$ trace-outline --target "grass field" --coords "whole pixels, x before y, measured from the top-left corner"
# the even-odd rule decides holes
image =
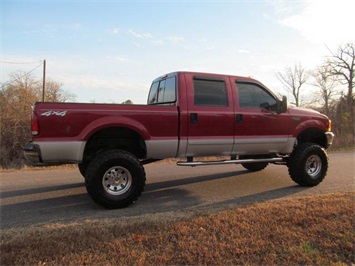
[[[208,215],[168,222],[151,222],[143,221],[131,223],[121,222],[119,218],[102,221],[87,221],[82,223],[52,224],[34,228],[1,230],[1,265],[146,265],[194,265],[198,264],[217,265],[301,265],[350,265],[355,263],[355,192],[327,194],[300,198],[286,199],[250,205]]]

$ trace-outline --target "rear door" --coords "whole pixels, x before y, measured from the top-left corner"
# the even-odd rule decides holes
[[[187,156],[230,155],[233,146],[234,132],[234,118],[233,101],[231,89],[228,79],[222,76],[196,75],[187,72],[186,76],[188,106],[188,127]]]

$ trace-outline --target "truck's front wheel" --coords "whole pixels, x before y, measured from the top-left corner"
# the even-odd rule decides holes
[[[241,163],[242,166],[246,169],[252,172],[260,171],[264,169],[268,166],[268,163],[266,162],[261,162],[257,163]],[[260,159],[264,157],[253,156],[249,156],[245,155],[246,156],[239,156],[239,159],[243,160],[246,159]]]
[[[85,180],[87,191],[94,201],[107,208],[122,208],[127,206],[135,201],[139,197],[143,190],[145,185],[145,172],[143,167],[137,158],[132,154],[122,150],[109,150],[99,154],[98,156],[91,161],[86,171],[86,176]]]
[[[308,187],[315,186],[322,182],[327,172],[328,164],[328,159],[326,153],[324,149],[318,145],[310,143],[302,143],[296,148],[289,158],[287,163],[290,175],[293,181],[297,183],[302,186]]]

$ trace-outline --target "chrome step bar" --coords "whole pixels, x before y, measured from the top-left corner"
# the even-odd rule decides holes
[[[195,161],[197,162],[190,161],[192,162],[186,161],[178,161],[177,164],[179,166],[200,166],[215,165],[232,164],[251,163],[260,163],[264,162],[271,163],[284,162],[284,158],[266,158],[264,159],[241,159],[231,160],[211,161]]]

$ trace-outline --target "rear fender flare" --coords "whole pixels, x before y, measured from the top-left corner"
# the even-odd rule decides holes
[[[79,140],[87,141],[92,135],[101,130],[107,128],[111,127],[115,127],[126,128],[134,131],[141,135],[144,140],[149,140],[151,137],[147,129],[140,123],[135,120],[125,117],[111,118],[113,117],[105,117],[96,120],[92,122],[84,128],[84,129],[79,136]]]

